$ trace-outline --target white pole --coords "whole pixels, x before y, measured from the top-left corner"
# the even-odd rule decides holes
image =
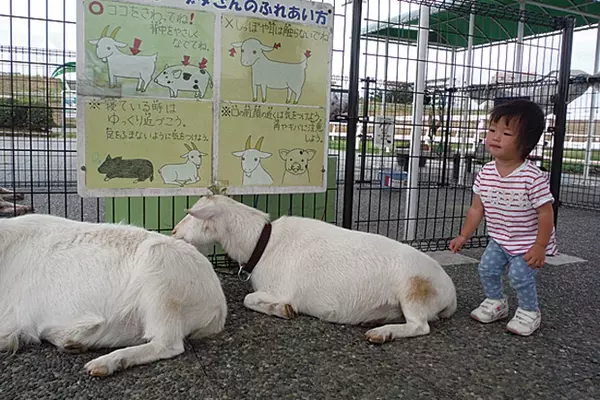
[[[425,85],[425,73],[427,65],[430,8],[427,6],[420,6],[419,13],[419,28],[417,42],[417,65],[414,100],[413,105],[412,133],[409,169],[408,172],[408,190],[406,204],[406,214],[407,218],[405,226],[404,239],[408,241],[416,239],[416,218],[418,210],[419,174],[419,162],[421,151],[421,138],[423,126],[424,97]]]
[[[524,47],[523,49],[524,26],[524,22],[520,21],[518,22],[517,37],[517,49],[515,63],[514,68],[515,72],[519,74],[518,82],[521,80],[520,75],[522,71],[523,57],[523,53]],[[525,2],[521,0],[519,9],[521,12],[525,11]]]
[[[468,126],[470,122],[470,118],[469,102],[470,100],[467,95],[462,103],[462,110],[463,116],[462,127],[464,131],[461,136],[460,141],[460,147],[461,161],[459,165],[459,180],[458,184],[464,184],[466,176],[466,158],[465,160],[467,140],[469,131]],[[469,87],[472,83],[473,51],[473,40],[475,24],[475,15],[470,13],[467,54],[465,77],[464,85]]]
[[[597,90],[594,84],[592,87],[592,94],[590,106],[589,124],[588,127],[586,147],[584,169],[584,182],[588,182],[592,157],[592,150],[593,138],[595,135],[595,113]],[[597,31],[596,46],[595,50],[594,73],[595,74],[599,72],[600,64],[600,24],[598,24]]]

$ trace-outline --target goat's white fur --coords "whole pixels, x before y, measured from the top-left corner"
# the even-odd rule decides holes
[[[310,315],[333,323],[355,324],[393,321],[404,314],[406,324],[389,324],[367,331],[367,339],[380,343],[396,338],[423,335],[430,333],[429,321],[450,317],[456,311],[456,295],[454,283],[437,261],[415,248],[380,235],[345,229],[322,221],[306,218],[284,216],[272,222],[272,233],[263,255],[252,273],[250,280],[255,292],[245,296],[244,305],[252,310],[289,319],[296,312]],[[220,243],[229,256],[241,263],[248,262],[264,225],[270,219],[267,214],[221,195],[200,198],[173,231],[174,236],[200,247]]]
[[[88,362],[85,367],[91,375],[102,376],[133,366],[173,357],[184,352],[184,337],[199,338],[218,333],[224,328],[227,312],[226,300],[219,280],[210,262],[191,245],[167,236],[129,225],[80,222],[43,214],[31,214],[0,221],[0,350],[17,350],[20,344],[45,340],[66,351],[84,351],[92,348],[125,347]]]

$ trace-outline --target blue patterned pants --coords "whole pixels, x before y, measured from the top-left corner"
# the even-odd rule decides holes
[[[507,253],[495,240],[491,239],[482,257],[479,267],[479,273],[485,295],[491,299],[501,299],[504,297],[502,287],[502,277],[508,267],[508,274],[510,285],[515,291],[518,297],[519,307],[526,311],[538,311],[538,303],[535,278],[537,270],[528,266],[522,255],[514,256]]]

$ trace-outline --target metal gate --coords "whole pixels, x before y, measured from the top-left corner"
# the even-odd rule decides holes
[[[517,3],[504,6],[497,1],[448,1],[376,2],[335,0],[334,45],[329,155],[328,190],[322,194],[239,196],[243,202],[269,212],[274,217],[288,213],[316,218],[353,229],[375,232],[412,244],[424,250],[445,249],[450,238],[457,234],[470,204],[473,176],[488,158],[479,143],[486,131],[483,121],[494,102],[506,97],[531,96],[540,101],[550,116],[544,142],[532,157],[551,172],[553,193],[559,197],[568,87],[578,79],[569,74],[573,27],[589,25],[589,21],[520,8]],[[5,195],[4,216],[20,212],[18,204],[42,212],[85,221],[125,221],[167,234],[177,222],[176,215],[195,201],[195,197],[161,197],[105,199],[82,199],[77,195],[75,168],[76,143],[75,20],[75,0],[29,2],[6,2],[0,5],[0,83],[0,187],[24,196]],[[485,226],[478,230],[470,246],[486,245]]]

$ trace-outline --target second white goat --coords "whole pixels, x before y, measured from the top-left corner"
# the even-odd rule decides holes
[[[430,333],[429,321],[452,316],[457,306],[455,287],[451,279],[436,260],[412,247],[380,235],[350,230],[314,219],[284,216],[270,223],[268,214],[221,195],[201,197],[173,231],[174,236],[193,244],[199,248],[217,243],[221,244],[230,257],[244,265],[251,259],[264,228],[270,224],[271,234],[263,252],[250,275],[250,281],[255,291],[244,298],[244,305],[248,308],[263,313],[289,319],[301,312],[330,322],[345,324],[386,324],[365,332],[370,342],[382,343],[397,338],[425,335]],[[403,324],[391,323],[403,315],[407,321]]]
[[[224,328],[227,312],[226,300],[219,280],[209,260],[188,243],[137,227],[117,224],[99,224],[80,222],[43,214],[32,214],[0,220],[0,351],[16,351],[23,343],[47,341],[64,351],[80,353],[89,349],[124,347],[90,361],[84,366],[92,376],[105,376],[126,368],[176,356],[184,352],[184,338],[201,338],[218,333]]]

